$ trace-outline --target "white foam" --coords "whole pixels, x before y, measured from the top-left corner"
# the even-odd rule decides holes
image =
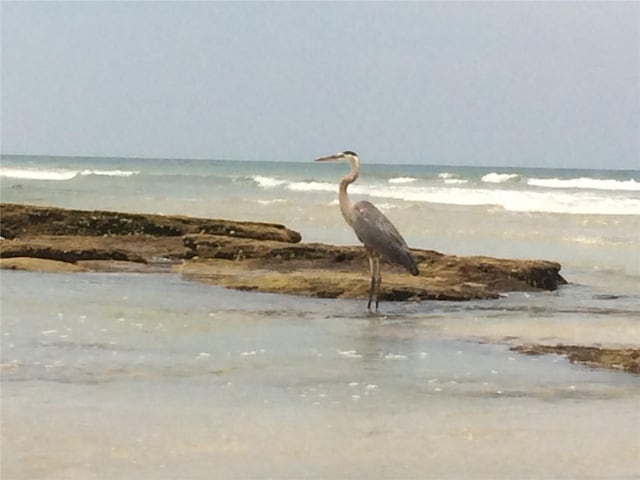
[[[551,179],[536,178],[532,178],[527,181],[527,185],[549,188],[580,189],[613,190],[611,191],[640,191],[640,182],[636,182],[634,179],[626,180],[604,179],[597,179],[581,177],[582,178],[567,179],[549,178]]]
[[[294,191],[337,191],[337,185],[332,183],[311,181],[306,181],[304,182],[292,182],[287,185],[287,189]]]
[[[416,181],[418,179],[411,177],[396,177],[388,179],[390,180],[387,181],[392,184],[403,184],[412,183]]]
[[[337,353],[342,356],[344,356],[348,358],[360,358],[363,356],[360,354],[358,354],[356,350],[350,350],[342,351],[338,350]]]
[[[509,211],[581,214],[623,215],[640,215],[640,198],[616,198],[590,192],[535,191],[529,190],[501,189],[497,190],[480,188],[448,187],[417,188],[411,187],[393,187],[382,189],[373,188],[365,191],[354,189],[354,193],[367,193],[372,196],[382,198],[390,198],[408,201],[467,206],[497,206]]]
[[[457,175],[449,172],[443,172],[438,174],[439,178],[443,179],[445,184],[465,184],[469,182],[469,181],[470,180],[457,178]]]
[[[30,168],[0,168],[0,177],[30,180],[42,180],[61,181],[70,180],[79,175],[84,176],[91,176],[89,175],[102,176],[127,177],[139,174],[139,171],[117,170],[102,170],[86,169],[81,171],[65,169],[51,169],[53,170]]]
[[[287,200],[286,199],[278,198],[274,198],[276,199],[264,200],[257,200],[258,204],[266,206],[276,204],[282,204],[287,202]]]
[[[72,170],[50,170],[28,169],[4,168],[0,166],[0,177],[30,180],[43,180],[60,181],[69,180],[77,176],[78,171]]]
[[[464,179],[446,178],[444,181],[445,184],[467,184],[468,182],[468,180]]]
[[[511,181],[519,178],[519,174],[512,174],[500,173],[493,172],[485,175],[481,178],[481,181],[487,183],[502,183]]]
[[[279,179],[271,177],[257,175],[250,178],[260,186],[260,187],[265,188],[273,188],[287,183],[286,180]]]
[[[505,185],[499,188],[480,187],[470,188],[459,182],[437,186],[424,186],[409,184],[383,185],[374,185],[363,182],[350,185],[349,192],[354,196],[365,195],[378,199],[391,199],[412,202],[470,206],[493,206],[507,211],[580,214],[623,215],[640,215],[640,197],[627,195],[622,192],[615,196],[591,190],[567,190],[555,189],[547,190],[528,188],[520,183],[518,188],[508,187],[508,179],[521,178],[516,174],[504,174],[492,173],[485,176]],[[335,183],[312,181],[289,181],[266,177],[257,177],[264,180],[258,184],[265,188],[282,185],[285,189],[296,192],[328,192],[335,194],[337,187]],[[382,209],[398,206],[373,200]],[[328,205],[335,206],[338,202],[334,196]],[[444,181],[450,180],[465,180],[448,178]],[[354,197],[353,201],[360,200]]]
[[[127,177],[141,173],[139,171],[117,170],[94,170],[86,169],[79,173],[83,176],[90,176],[88,175],[104,176]]]

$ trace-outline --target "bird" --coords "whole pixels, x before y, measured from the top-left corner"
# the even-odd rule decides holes
[[[378,311],[380,287],[381,283],[380,258],[397,265],[403,266],[410,273],[415,276],[419,274],[418,266],[408,247],[407,243],[389,219],[372,203],[364,200],[352,204],[347,193],[347,187],[359,177],[359,157],[355,152],[347,150],[336,154],[315,159],[316,162],[333,161],[347,161],[351,167],[351,172],[342,177],[339,183],[338,195],[340,210],[347,224],[352,227],[358,239],[363,243],[368,257],[371,276],[367,309],[371,311],[372,302],[375,297],[375,311]]]

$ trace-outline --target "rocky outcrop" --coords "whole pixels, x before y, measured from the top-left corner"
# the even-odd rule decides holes
[[[190,254],[183,244],[182,237],[156,237],[143,235],[111,236],[102,236],[98,237],[65,235],[41,235],[18,238],[9,241],[5,239],[0,245],[0,258],[31,257],[74,263],[89,260],[107,260],[133,262],[145,264],[155,263],[180,262]]]
[[[207,219],[179,216],[169,216],[149,214],[139,214],[105,211],[88,211],[2,203],[0,207],[1,228],[0,235],[6,239],[12,239],[24,236],[51,235],[82,236],[99,236],[146,235],[160,237],[182,236],[189,233],[203,233],[258,240],[273,240],[296,243],[301,240],[300,234],[287,228],[282,225],[256,222],[238,222],[229,220]]]
[[[636,348],[606,348],[587,346],[565,345],[524,345],[511,347],[511,350],[530,355],[555,354],[566,356],[571,363],[581,363],[593,367],[607,368],[621,370],[633,373],[640,374],[640,349]]]
[[[368,262],[362,246],[338,246],[316,243],[300,243],[300,234],[281,225],[266,223],[200,219],[187,217],[88,211],[0,203],[1,228],[5,239],[0,244],[0,265],[4,268],[44,268],[45,264],[16,259],[35,259],[64,262],[85,270],[116,271],[178,271],[186,278],[238,289],[334,298],[366,298],[369,286]],[[427,250],[413,249],[413,253],[419,265],[420,275],[414,278],[396,266],[384,264],[381,300],[435,299],[456,300],[495,298],[505,291],[553,290],[566,282],[559,273],[560,264],[539,260],[511,260],[486,257],[458,257]],[[46,267],[50,272],[54,265],[47,263]]]
[[[232,288],[280,293],[297,293],[322,297],[364,298],[368,295],[369,281],[369,265],[364,249],[359,246],[338,246],[314,243],[286,244],[279,242],[259,242],[208,235],[188,235],[184,237],[185,246],[193,253],[193,259],[181,266],[180,270],[187,278],[223,285]],[[418,263],[420,275],[413,278],[400,267],[384,264],[381,300],[424,300],[428,299],[457,300],[496,298],[504,291],[554,290],[566,281],[559,275],[560,265],[554,262],[498,259],[487,257],[458,257],[427,250],[413,249],[412,252]]]
[[[88,270],[76,264],[61,261],[42,259],[44,258],[18,257],[13,257],[11,258],[0,258],[0,268],[4,269],[34,271],[52,273],[60,273],[83,272]]]

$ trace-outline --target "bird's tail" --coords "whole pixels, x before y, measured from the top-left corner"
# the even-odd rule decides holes
[[[419,271],[417,265],[417,263],[414,258],[411,254],[409,250],[404,250],[400,263],[411,273],[411,275],[415,276],[419,275]]]

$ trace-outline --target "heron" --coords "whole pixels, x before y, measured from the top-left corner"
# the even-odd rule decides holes
[[[347,192],[347,187],[359,177],[359,157],[354,151],[344,151],[334,155],[318,158],[314,161],[348,161],[351,167],[351,172],[342,177],[339,183],[338,195],[340,210],[347,224],[352,227],[358,239],[363,243],[368,257],[371,276],[367,308],[371,312],[371,304],[375,297],[375,310],[378,311],[380,287],[381,283],[380,258],[405,268],[414,276],[419,274],[416,262],[411,254],[406,242],[391,221],[374,205],[367,201],[362,200],[352,205]]]

